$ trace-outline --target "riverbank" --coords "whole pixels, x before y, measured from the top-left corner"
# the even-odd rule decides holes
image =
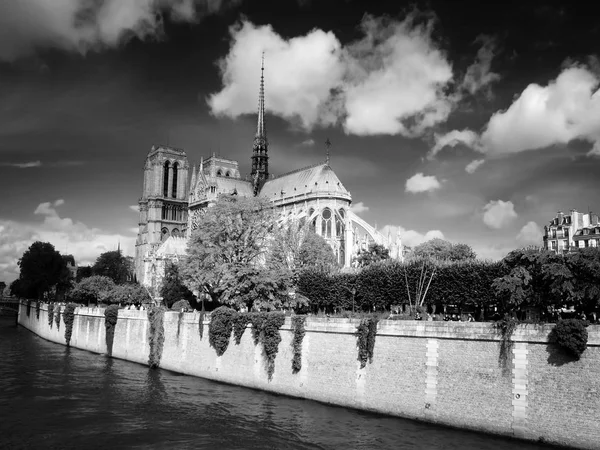
[[[295,374],[292,369],[294,335],[291,320],[287,318],[280,331],[282,340],[279,345],[272,380],[268,379],[265,359],[261,346],[255,344],[248,328],[237,346],[232,338],[223,356],[218,357],[208,341],[208,322],[204,322],[204,334],[200,339],[198,313],[167,312],[164,316],[164,338],[160,367],[181,373],[252,388],[354,408],[529,440],[590,449],[598,447],[600,404],[600,326],[589,327],[588,348],[577,362],[570,360],[556,347],[547,343],[547,336],[553,325],[519,325],[513,336],[512,352],[503,363],[499,359],[500,337],[490,323],[381,321],[378,326],[372,363],[361,369],[357,360],[356,321],[349,319],[307,319],[301,349],[301,369]],[[148,365],[151,333],[146,311],[119,310],[111,356]],[[75,311],[71,341],[71,346],[99,353],[107,352],[103,309],[80,308]],[[33,304],[27,316],[27,305],[21,304],[18,323],[40,336],[54,342],[65,344],[65,322],[61,319],[58,330],[55,322],[50,326],[46,305],[41,305],[38,318]]]

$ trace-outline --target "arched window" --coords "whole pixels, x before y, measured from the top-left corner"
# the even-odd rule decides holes
[[[230,173],[228,170],[225,175],[226,177],[230,177]]]
[[[316,218],[314,218],[310,223],[310,230],[314,232],[316,232]],[[310,220],[310,219],[314,213],[314,209],[312,208],[310,208],[308,212],[308,220]]]
[[[161,231],[161,241],[165,242],[164,241],[169,237],[169,230],[167,228],[163,228]]]
[[[222,171],[219,169],[217,172],[217,176],[222,176]]]
[[[176,228],[172,230],[171,235],[174,237],[179,237],[180,235],[180,231]]]
[[[172,189],[172,198],[177,198],[177,192],[178,172],[178,164],[176,161],[173,165]]]
[[[344,239],[345,231],[344,212],[341,208],[335,218],[336,220],[336,235],[338,239]]]
[[[322,220],[321,229],[322,233],[321,234],[323,237],[330,238],[332,234],[332,214],[330,209],[327,208],[322,211],[321,217],[322,215]]]
[[[169,184],[169,161],[166,161],[164,165],[163,176],[163,196],[166,197],[168,196]]]

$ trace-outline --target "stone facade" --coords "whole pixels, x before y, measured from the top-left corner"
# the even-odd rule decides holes
[[[569,214],[565,214],[561,211],[558,212],[555,218],[551,220],[549,224],[544,227],[543,245],[545,249],[554,251],[556,253],[566,253],[580,248],[600,246],[600,224],[598,214],[592,213],[581,213],[572,209]]]

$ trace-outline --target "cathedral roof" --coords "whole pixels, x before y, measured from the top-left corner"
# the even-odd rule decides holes
[[[169,236],[159,247],[156,252],[157,256],[171,256],[176,255],[181,256],[186,254],[187,241],[184,237],[179,237]]]
[[[343,185],[331,167],[326,163],[322,163],[294,171],[266,181],[260,192],[259,196],[273,201],[287,199],[291,199],[294,197],[321,196],[332,196],[346,198],[351,201],[350,194]]]
[[[252,183],[245,180],[227,177],[219,177],[214,178],[217,186],[217,194],[231,194],[235,191],[239,196],[248,197],[253,197]]]

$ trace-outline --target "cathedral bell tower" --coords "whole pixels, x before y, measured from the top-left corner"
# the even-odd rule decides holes
[[[265,120],[264,82],[264,52],[263,52],[261,68],[261,74],[259,96],[258,112],[257,129],[253,144],[252,169],[251,173],[253,188],[253,192],[255,196],[259,193],[262,186],[269,176],[268,169],[268,143],[266,131]]]
[[[141,282],[143,278],[143,260],[154,251],[170,236],[183,237],[187,224],[188,188],[188,178],[189,164],[185,150],[167,146],[152,146],[146,159],[144,167],[144,175],[142,196],[139,200],[139,229],[136,242],[135,261],[137,279]]]

